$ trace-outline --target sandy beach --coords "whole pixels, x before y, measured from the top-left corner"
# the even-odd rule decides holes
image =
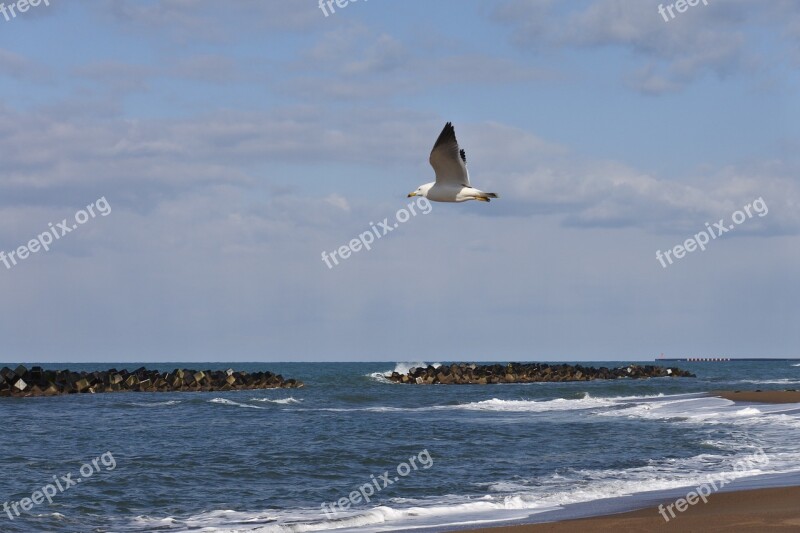
[[[496,533],[571,533],[576,531],[620,533],[655,532],[673,533],[678,532],[723,532],[762,533],[768,531],[800,531],[800,487],[789,487],[752,490],[715,494],[709,497],[708,503],[691,506],[667,523],[655,507],[615,515],[551,523],[514,526],[472,530]],[[666,505],[673,501],[662,502]]]
[[[800,391],[793,390],[781,391],[770,390],[758,391],[740,391],[715,391],[711,394],[733,401],[767,403],[800,403]]]

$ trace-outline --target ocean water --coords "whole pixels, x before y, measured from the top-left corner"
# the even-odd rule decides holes
[[[796,362],[670,363],[697,373],[695,378],[472,386],[409,386],[388,383],[380,374],[423,363],[147,364],[148,368],[170,370],[177,367],[274,371],[305,381],[304,389],[205,393],[126,393],[26,399],[0,398],[0,412],[5,428],[0,434],[0,504],[17,502],[68,474],[75,484],[19,515],[0,510],[0,532],[132,532],[175,531],[230,532],[442,530],[519,521],[541,521],[637,507],[657,495],[678,494],[707,481],[708,475],[733,471],[735,462],[763,450],[769,460],[755,465],[725,489],[800,483],[800,405],[741,405],[706,394],[715,389],[800,389],[800,367]],[[361,487],[369,502],[356,498],[326,515],[321,506],[347,498]],[[138,368],[141,364],[74,365],[70,369]],[[628,363],[600,362],[591,366],[616,366]]]

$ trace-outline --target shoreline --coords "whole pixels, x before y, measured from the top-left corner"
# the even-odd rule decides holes
[[[788,486],[749,488],[719,492],[709,495],[707,503],[700,502],[689,506],[685,511],[667,520],[660,514],[659,505],[668,506],[692,490],[689,486],[682,495],[679,490],[645,503],[638,509],[616,512],[612,509],[603,514],[543,522],[466,529],[471,532],[510,533],[571,533],[578,530],[593,533],[641,532],[672,533],[677,531],[732,532],[800,531],[800,485],[796,483]],[[738,403],[753,403],[776,404],[800,403],[800,390],[714,390],[708,394]]]
[[[754,489],[716,493],[709,497],[706,505],[701,502],[676,515],[667,522],[661,515],[657,506],[622,513],[552,522],[491,527],[467,530],[473,532],[510,533],[570,533],[577,531],[604,533],[631,532],[658,532],[671,533],[679,531],[728,532],[800,531],[800,486],[785,487]],[[674,500],[664,500],[663,505],[672,504]]]

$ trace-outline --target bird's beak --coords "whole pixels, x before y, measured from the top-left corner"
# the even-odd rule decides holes
[[[407,197],[409,198],[417,196],[417,193],[415,192],[411,192],[413,193],[409,193]]]

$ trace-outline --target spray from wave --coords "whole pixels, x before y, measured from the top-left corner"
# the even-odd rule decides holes
[[[401,374],[407,374],[412,368],[425,368],[430,365],[424,362],[398,362],[393,370],[381,372],[374,372],[366,376],[382,383],[396,384],[387,379],[387,376],[389,376],[394,372]],[[431,366],[438,369],[442,363],[433,363]]]

